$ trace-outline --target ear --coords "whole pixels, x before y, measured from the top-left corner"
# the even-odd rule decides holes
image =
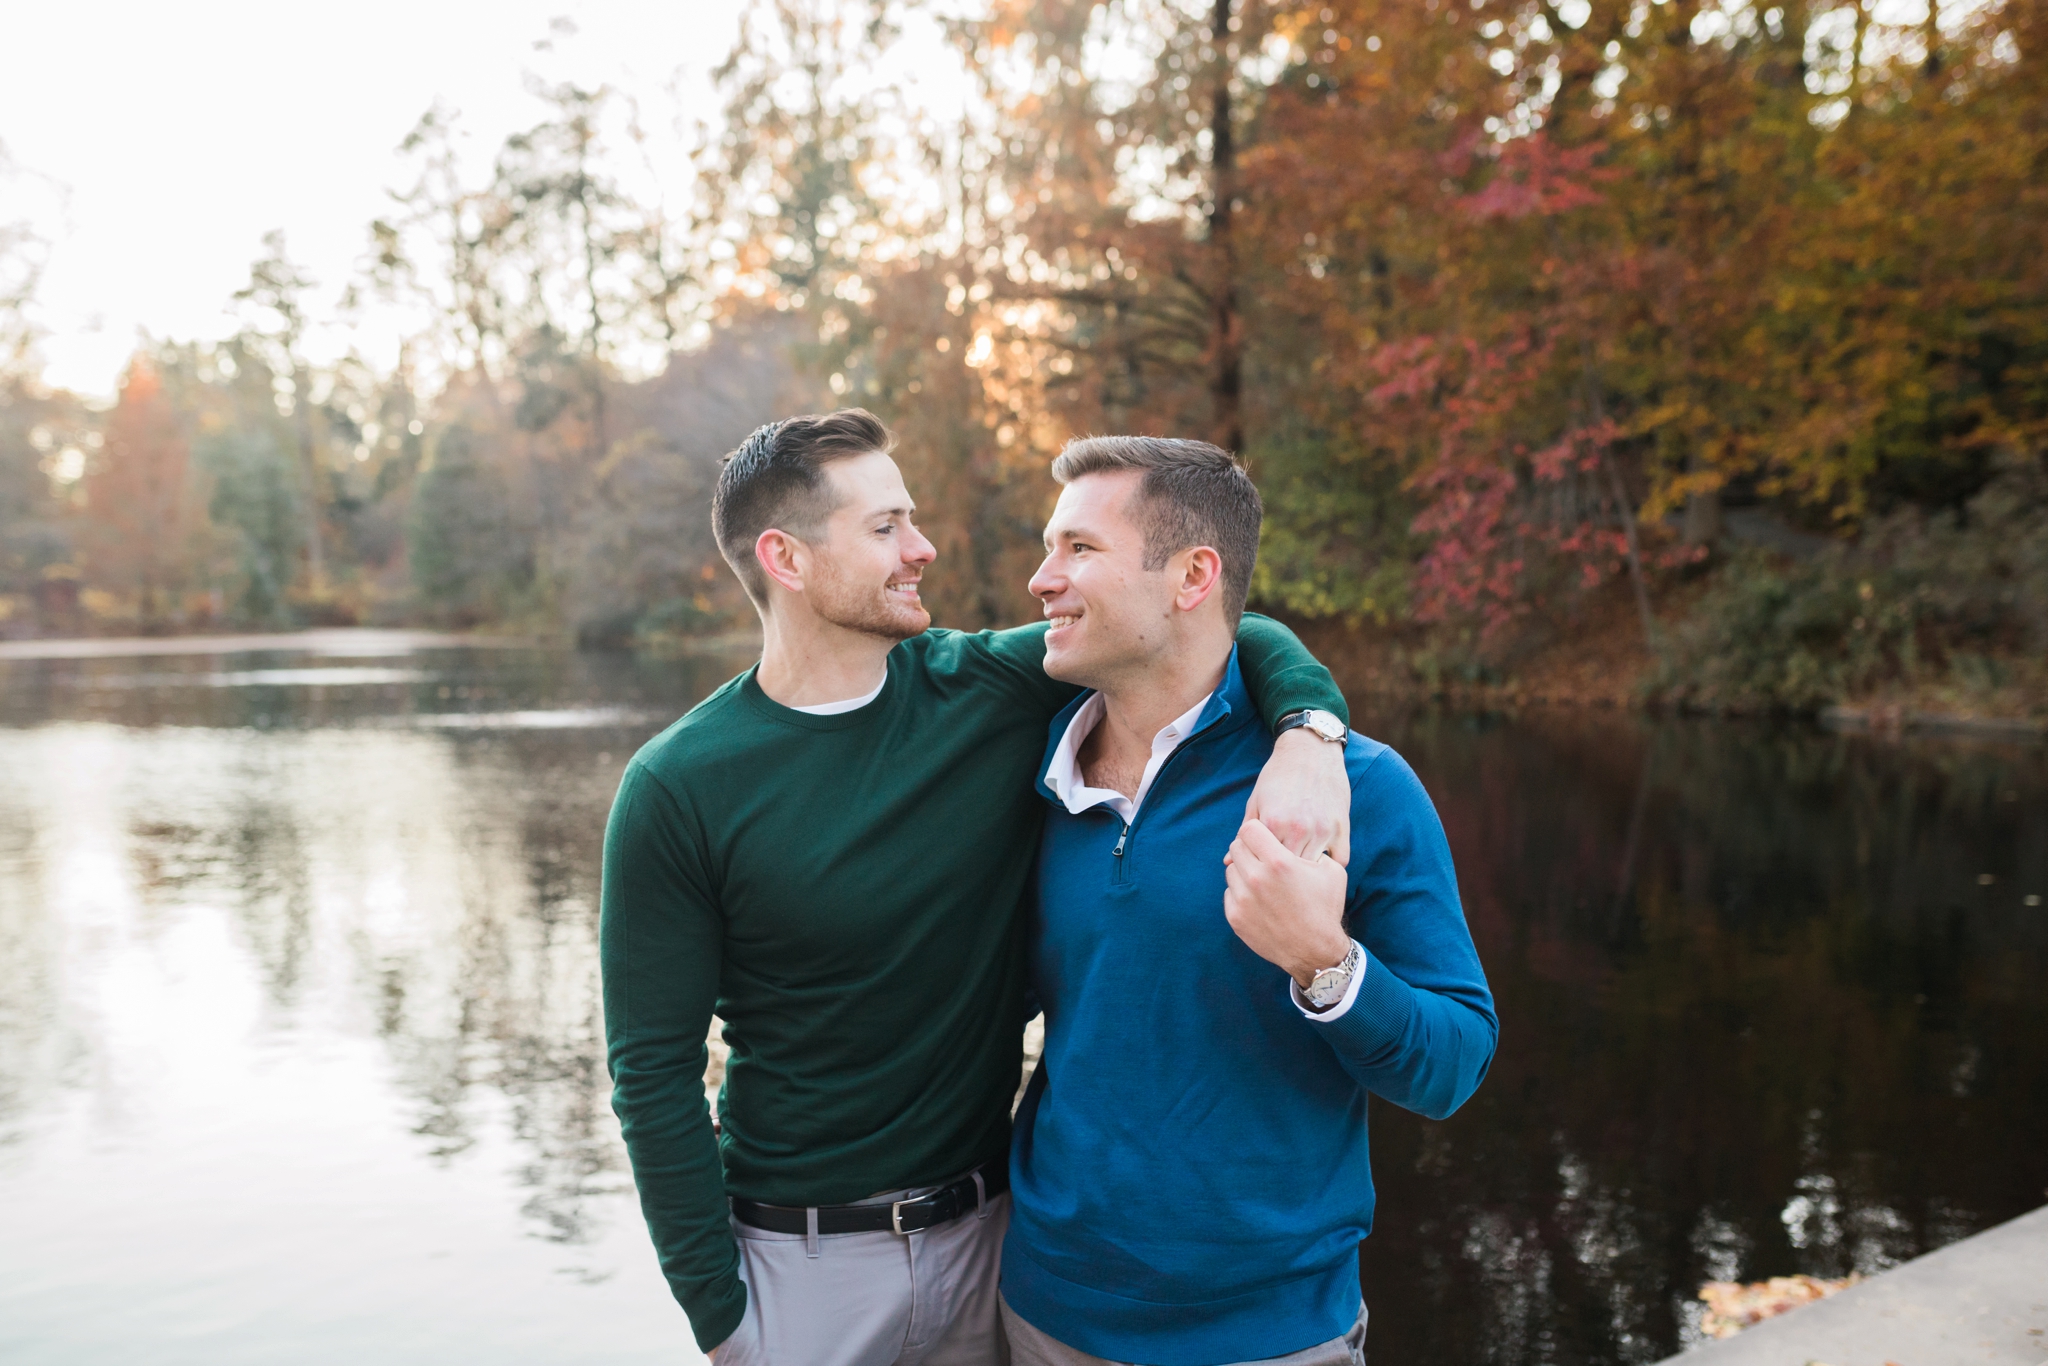
[[[1222,561],[1219,553],[1209,546],[1198,546],[1176,554],[1171,565],[1178,579],[1174,602],[1177,610],[1193,611],[1215,594],[1222,581]]]
[[[804,580],[808,567],[808,547],[799,539],[782,530],[771,528],[762,532],[754,546],[755,556],[770,580],[792,593],[802,593],[805,587]]]

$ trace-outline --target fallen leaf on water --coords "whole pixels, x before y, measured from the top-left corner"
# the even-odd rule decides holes
[[[1711,1338],[1726,1338],[1755,1323],[1770,1318],[1841,1291],[1863,1279],[1858,1273],[1834,1281],[1803,1275],[1776,1277],[1757,1283],[1710,1282],[1702,1286],[1698,1298],[1706,1304],[1701,1321],[1702,1330]]]

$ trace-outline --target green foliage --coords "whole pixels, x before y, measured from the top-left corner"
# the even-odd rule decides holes
[[[1784,565],[1761,553],[1749,552],[1732,559],[1666,650],[1660,682],[1668,694],[1711,708],[1810,710],[1852,696],[1893,678],[1915,678],[1921,665],[1916,635],[1921,605],[1910,577],[1863,568],[1847,552],[1831,551],[1811,563]]]
[[[407,542],[413,578],[423,605],[436,617],[465,625],[504,617],[531,595],[536,579],[536,549],[532,528],[516,515],[512,491],[503,473],[483,456],[482,444],[470,427],[458,424],[442,432],[432,462],[422,476],[412,505]]]
[[[209,514],[215,526],[232,536],[237,573],[232,612],[238,619],[254,623],[281,624],[291,619],[288,595],[303,547],[303,482],[295,465],[293,453],[271,425],[226,431],[205,437],[195,444],[194,458],[212,480]]]
[[[1707,592],[1666,644],[1654,687],[1667,698],[1704,706],[1759,710],[1809,710],[1895,688],[1934,687],[1965,703],[1994,694],[2010,681],[2001,659],[2037,657],[2048,644],[2048,478],[2036,461],[2012,462],[1958,513],[1904,512],[1874,523],[1857,545],[1832,548],[1801,564],[1749,551],[1720,568]]]
[[[1265,518],[1252,593],[1257,602],[1311,617],[1342,616],[1384,622],[1408,615],[1411,567],[1417,547],[1408,531],[1416,506],[1400,487],[1398,472],[1388,464],[1334,459],[1326,442],[1302,438],[1262,446],[1248,460],[1260,483]]]
[[[57,433],[78,422],[81,415],[58,401],[25,393],[13,382],[0,382],[0,595],[32,595],[46,568],[64,564],[72,553],[68,532],[60,520],[62,509],[44,470],[45,447],[57,446]]]
[[[687,642],[715,633],[730,624],[730,615],[717,610],[708,597],[700,593],[692,596],[666,599],[641,613],[633,620],[629,641],[634,647],[662,652],[672,652],[685,647]]]

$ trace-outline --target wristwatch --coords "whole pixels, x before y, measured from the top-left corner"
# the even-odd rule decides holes
[[[1337,966],[1318,970],[1314,975],[1309,986],[1302,994],[1312,1007],[1318,1010],[1327,1009],[1342,1000],[1362,962],[1362,951],[1355,939],[1342,962]]]
[[[1298,727],[1306,728],[1319,739],[1343,747],[1348,741],[1348,728],[1342,719],[1330,712],[1314,709],[1305,709],[1290,713],[1281,718],[1273,733],[1276,737]]]

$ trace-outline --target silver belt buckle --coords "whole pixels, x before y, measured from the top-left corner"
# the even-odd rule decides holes
[[[891,1211],[891,1226],[894,1233],[900,1236],[908,1236],[901,1223],[901,1211],[904,1205],[915,1202],[911,1200],[892,1202]]]

